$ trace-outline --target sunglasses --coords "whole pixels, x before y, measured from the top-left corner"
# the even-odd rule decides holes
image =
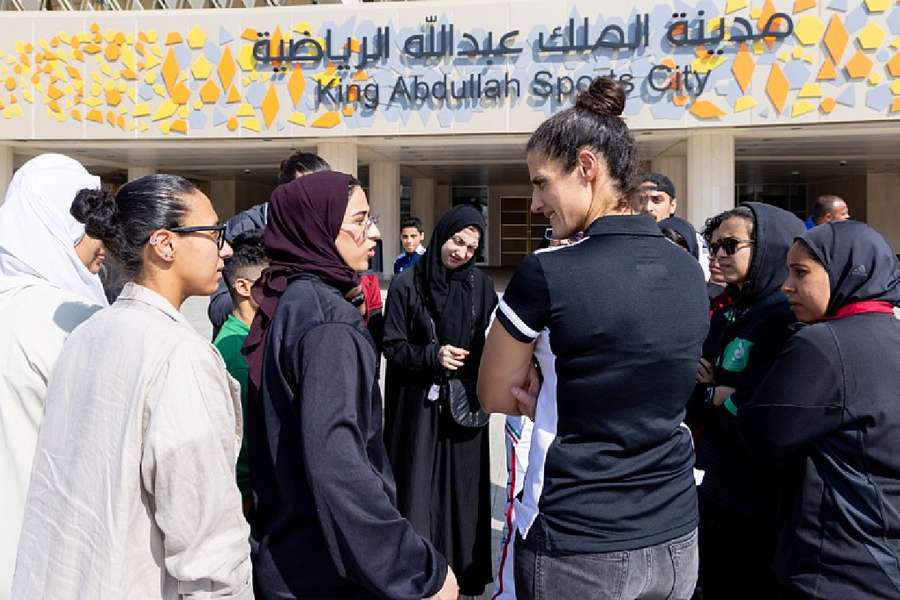
[[[194,226],[180,227],[169,229],[170,232],[181,234],[188,234],[202,232],[212,232],[213,234],[212,238],[217,244],[217,246],[220,251],[223,249],[225,242],[225,237],[226,225],[213,225],[209,226]]]
[[[719,249],[723,249],[726,255],[731,256],[736,253],[740,244],[754,244],[754,240],[747,240],[729,237],[726,237],[709,244],[710,255],[717,256]]]

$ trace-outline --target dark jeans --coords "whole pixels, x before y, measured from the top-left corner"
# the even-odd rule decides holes
[[[517,535],[515,546],[515,587],[518,600],[686,600],[690,599],[696,584],[699,558],[697,531],[655,546],[634,550],[592,554],[563,555],[548,552],[535,523],[525,540]]]

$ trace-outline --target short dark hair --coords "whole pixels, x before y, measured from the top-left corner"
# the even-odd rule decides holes
[[[532,135],[526,147],[527,152],[539,152],[549,159],[560,162],[564,172],[569,173],[575,168],[579,151],[585,148],[591,149],[602,155],[610,178],[614,181],[620,196],[619,206],[628,206],[637,189],[638,154],[635,142],[621,115],[625,107],[626,95],[622,85],[609,77],[599,77],[594,79],[588,89],[578,94],[575,106],[562,111],[544,121]]]
[[[411,216],[401,221],[400,228],[401,231],[406,228],[414,227],[421,233],[423,233],[423,227],[421,219],[417,217]]]
[[[281,162],[279,172],[279,184],[284,184],[292,181],[296,178],[298,174],[303,175],[321,171],[330,170],[330,165],[322,158],[316,154],[301,151],[297,151]]]
[[[239,278],[246,277],[248,269],[268,266],[268,261],[264,249],[262,240],[263,234],[262,230],[251,230],[238,235],[232,243],[233,254],[225,262],[223,277],[232,294],[235,281]]]
[[[831,194],[819,195],[813,204],[812,213],[813,220],[817,222],[823,219],[826,215],[834,210],[839,202],[844,202],[843,199],[836,195]]]
[[[154,173],[129,182],[119,188],[115,195],[98,189],[82,189],[76,196],[69,210],[75,219],[84,224],[86,234],[103,242],[110,255],[120,264],[126,276],[131,280],[139,273],[143,265],[143,251],[153,231],[160,229],[172,229],[181,226],[181,220],[188,211],[183,197],[199,190],[192,182],[180,176]]]
[[[751,240],[755,240],[754,213],[749,207],[741,205],[718,214],[707,219],[701,234],[708,246],[711,241],[713,233],[727,220],[734,218],[744,219],[748,224],[748,232]]]

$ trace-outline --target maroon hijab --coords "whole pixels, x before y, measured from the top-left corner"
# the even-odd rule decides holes
[[[267,224],[263,236],[263,245],[270,262],[252,289],[252,297],[260,305],[243,348],[247,361],[252,392],[258,392],[261,380],[266,333],[275,314],[278,303],[292,276],[303,274],[312,274],[345,295],[360,283],[357,273],[344,262],[335,245],[349,200],[351,176],[333,171],[320,171],[279,186],[273,192],[269,204]]]

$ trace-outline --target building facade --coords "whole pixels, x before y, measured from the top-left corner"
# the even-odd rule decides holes
[[[618,79],[629,94],[624,116],[638,141],[646,169],[666,173],[677,185],[680,212],[695,224],[739,201],[753,199],[775,203],[803,215],[816,195],[833,192],[847,199],[853,217],[870,222],[900,249],[900,45],[900,3],[890,0],[695,0],[671,3],[643,0],[630,4],[521,0],[450,0],[231,9],[98,11],[0,11],[0,26],[7,34],[0,43],[0,186],[5,186],[17,166],[40,151],[60,151],[78,158],[113,185],[149,172],[177,172],[201,184],[223,217],[268,198],[280,160],[296,148],[318,152],[337,169],[361,176],[382,226],[385,268],[399,251],[399,222],[405,213],[420,216],[428,228],[454,202],[479,202],[488,218],[485,264],[510,267],[537,245],[546,223],[529,212],[530,188],[523,152],[528,136],[549,114],[571,105],[577,92],[600,74]]]

